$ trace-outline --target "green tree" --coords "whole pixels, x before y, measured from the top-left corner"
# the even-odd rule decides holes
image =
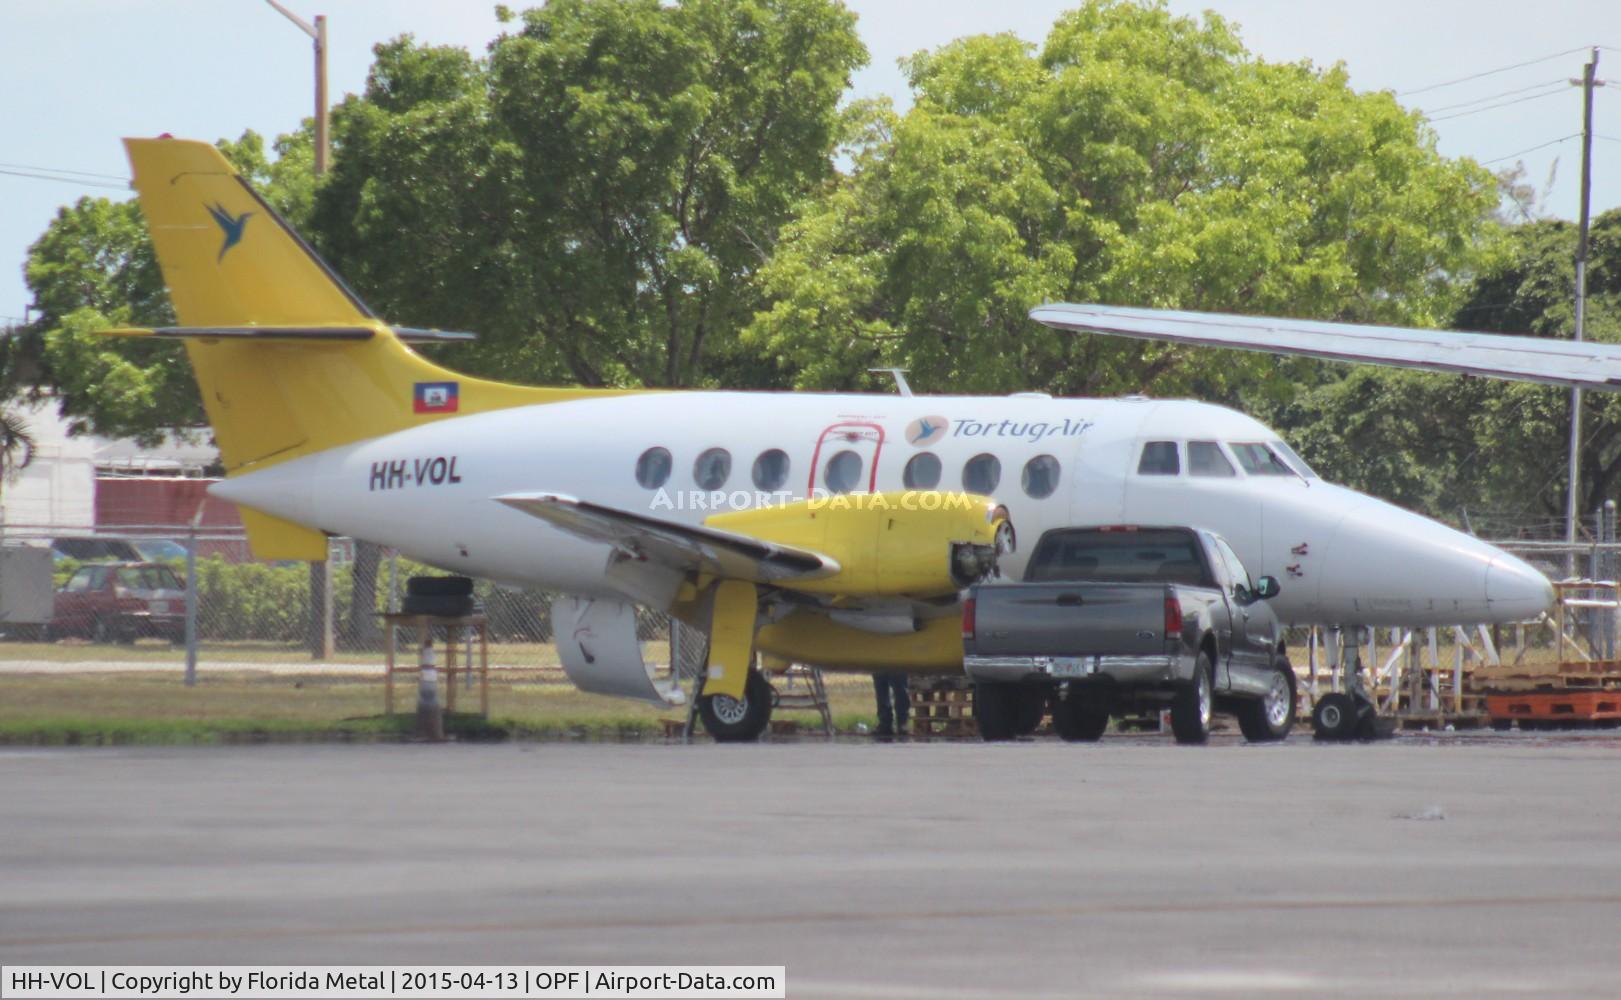
[[[1270,414],[1306,456],[1331,477],[1457,523],[1467,518],[1482,534],[1558,533],[1565,506],[1570,391],[1555,387],[1370,368],[1339,372]],[[1540,220],[1508,228],[1502,248],[1469,285],[1449,326],[1460,329],[1569,339],[1574,327],[1574,280],[1575,226],[1567,221]],[[1621,395],[1588,392],[1585,405],[1579,510],[1585,515],[1616,494],[1621,478]],[[1621,209],[1597,216],[1592,227],[1586,331],[1589,340],[1621,342]]]
[[[336,167],[317,195],[316,232],[334,264],[380,311],[403,322],[478,330],[482,343],[453,356],[468,369],[527,380],[609,384],[681,385],[709,381],[708,372],[725,365],[758,301],[753,275],[767,258],[797,199],[831,176],[838,100],[865,56],[848,10],[830,0],[555,0],[530,11],[492,46],[487,61],[401,39],[380,47],[365,95],[339,109]]]
[[[1199,20],[1171,15],[1162,4],[1093,0],[1058,19],[1040,52],[1010,36],[969,37],[907,61],[916,105],[900,119],[879,109],[849,145],[852,169],[807,204],[762,275],[773,301],[748,330],[748,341],[800,368],[800,385],[832,388],[856,384],[867,366],[910,365],[921,387],[938,390],[1187,393],[1231,401],[1244,389],[1285,397],[1301,364],[1044,332],[1025,319],[1029,307],[1049,298],[1431,325],[1447,319],[1486,239],[1496,198],[1491,176],[1469,162],[1439,156],[1430,129],[1388,95],[1352,92],[1342,69],[1266,63],[1247,54],[1232,27],[1211,13]]]

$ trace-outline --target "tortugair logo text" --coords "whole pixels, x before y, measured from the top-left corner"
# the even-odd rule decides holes
[[[905,430],[906,441],[919,448],[930,447],[948,438],[982,438],[993,437],[1027,441],[1033,443],[1054,437],[1077,437],[1093,425],[1092,421],[1070,418],[1054,421],[1014,420],[979,420],[963,418],[954,421],[941,416],[925,416],[911,422]]]

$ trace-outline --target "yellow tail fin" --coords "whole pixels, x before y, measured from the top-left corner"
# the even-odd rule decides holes
[[[160,138],[125,140],[136,187],[180,327],[164,331],[111,331],[185,336],[188,355],[228,474],[239,473],[453,415],[617,393],[613,390],[535,389],[468,378],[435,365],[415,353],[360,300],[212,146],[202,142]],[[318,532],[256,513],[247,523],[254,550],[262,558],[325,558],[325,540]]]

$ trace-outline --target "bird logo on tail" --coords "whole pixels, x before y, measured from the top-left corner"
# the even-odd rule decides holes
[[[217,258],[217,262],[222,261],[226,252],[241,241],[247,219],[256,213],[249,211],[245,212],[235,218],[218,202],[211,206],[206,206],[209,212],[224,234],[224,239]]]

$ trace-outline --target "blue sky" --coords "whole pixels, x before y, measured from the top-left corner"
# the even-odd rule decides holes
[[[1580,140],[1580,90],[1558,82],[1579,75],[1586,53],[1544,57],[1597,44],[1615,47],[1601,54],[1599,77],[1618,81],[1596,96],[1594,162],[1594,212],[1621,205],[1621,3],[1614,0],[1548,0],[1534,5],[1504,0],[1169,0],[1180,14],[1210,9],[1239,24],[1249,50],[1272,61],[1344,62],[1356,89],[1389,89],[1433,115],[1442,153],[1490,161],[1550,142],[1522,157],[1539,188],[1558,164],[1547,205],[1553,215],[1576,217]],[[269,137],[289,130],[312,111],[311,48],[307,38],[261,0],[0,0],[0,36],[9,42],[0,71],[0,171],[42,167],[101,175],[84,180],[116,187],[127,171],[118,138],[165,132],[211,140],[252,128]],[[1057,14],[1075,4],[1042,0],[847,1],[860,15],[859,27],[873,63],[854,78],[854,96],[889,94],[904,105],[907,91],[895,59],[967,34],[1009,30],[1039,43]],[[499,33],[491,3],[442,0],[291,0],[288,5],[306,19],[323,12],[330,18],[330,78],[334,96],[362,89],[373,43],[407,32],[426,42],[462,45],[479,52]],[[0,322],[22,317],[28,298],[21,271],[26,252],[59,207],[84,194],[120,196],[116,189],[0,174]],[[1531,65],[1411,95],[1421,88],[1532,59]]]

